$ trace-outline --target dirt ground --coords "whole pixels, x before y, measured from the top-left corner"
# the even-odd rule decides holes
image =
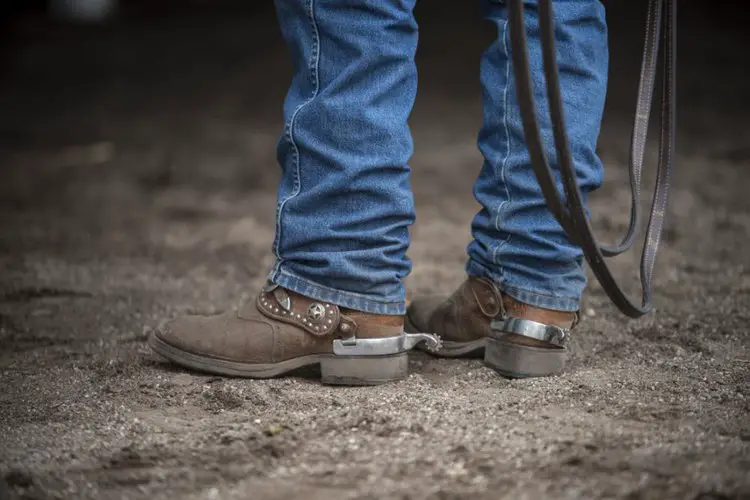
[[[189,312],[211,313],[239,305],[255,292],[269,266],[277,169],[274,150],[289,67],[271,11],[224,5],[155,11],[133,9],[122,23],[104,29],[53,27],[33,18],[13,23],[13,42],[3,51],[0,103],[0,498],[151,499],[420,498],[750,498],[750,262],[749,129],[747,120],[744,35],[697,8],[684,10],[681,27],[679,142],[666,240],[659,258],[655,289],[657,312],[633,322],[617,312],[594,281],[587,292],[568,372],[558,378],[510,381],[499,377],[476,360],[443,361],[415,353],[406,381],[376,388],[323,387],[312,375],[256,382],[183,372],[150,353],[144,338],[161,321]],[[412,121],[416,150],[412,165],[419,220],[413,230],[411,289],[451,291],[462,279],[469,222],[476,208],[470,189],[481,160],[474,143],[479,120],[478,55],[492,33],[467,10],[423,2],[419,7],[423,45],[419,52],[420,92]],[[603,239],[613,240],[625,230],[628,203],[626,163],[643,12],[634,2],[612,10],[612,83],[600,148],[607,167],[607,183],[592,201],[593,221]],[[637,255],[612,262],[618,274],[637,292]]]

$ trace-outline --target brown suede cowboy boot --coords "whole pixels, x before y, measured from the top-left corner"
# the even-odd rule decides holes
[[[569,332],[577,322],[577,314],[543,309],[529,306],[501,293],[497,286],[487,278],[470,277],[450,297],[430,296],[415,299],[407,309],[406,330],[413,332],[431,332],[441,336],[442,348],[434,355],[446,357],[484,356],[485,363],[507,377],[525,377],[555,375],[563,371],[567,350],[565,345]]]
[[[271,378],[308,365],[320,365],[322,381],[329,384],[348,385],[375,385],[404,378],[407,374],[408,364],[407,351],[423,340],[436,349],[440,343],[434,336],[405,334],[403,327],[403,317],[370,314],[341,309],[337,305],[311,299],[269,283],[255,299],[235,312],[231,311],[215,316],[188,316],[171,321],[150,336],[149,343],[154,351],[171,361],[190,368],[217,374],[255,378]]]

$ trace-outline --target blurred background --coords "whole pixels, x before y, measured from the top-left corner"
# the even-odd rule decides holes
[[[273,214],[273,196],[279,168],[275,165],[275,143],[281,127],[281,105],[292,71],[277,27],[272,2],[139,0],[16,0],[3,2],[2,50],[0,57],[0,160],[3,206],[33,208],[42,224],[49,214],[43,210],[82,212],[68,215],[77,228],[105,226],[111,231],[96,238],[114,238],[115,228],[160,203],[180,205],[172,212],[203,213],[212,202],[228,204],[239,212],[251,210],[262,227]],[[411,121],[415,139],[414,188],[421,213],[447,212],[446,217],[467,222],[473,209],[470,187],[482,161],[474,144],[481,117],[478,63],[480,54],[494,36],[491,25],[481,21],[477,1],[458,6],[452,1],[419,2],[416,15],[420,24],[419,95]],[[707,158],[747,159],[746,115],[747,15],[732,2],[679,2],[678,116],[680,153],[698,151]],[[626,185],[617,183],[624,173],[641,55],[646,2],[611,2],[607,2],[611,35],[611,81],[599,151],[608,164],[608,186],[599,193],[606,200],[610,192],[623,194],[623,210],[627,210]],[[44,244],[83,246],[70,243],[71,235],[63,221],[27,241],[34,249]],[[128,234],[118,251],[143,244],[153,236]],[[618,230],[623,223],[616,212],[605,217],[605,230]],[[437,204],[434,196],[450,195]],[[678,164],[677,179],[685,178]]]
[[[281,106],[292,71],[277,25],[272,2],[139,0],[17,0],[3,3],[2,50],[0,54],[0,191],[7,239],[16,254],[55,247],[56,252],[91,253],[94,249],[126,255],[160,252],[164,259],[204,261],[224,252],[232,257],[220,260],[227,266],[241,255],[252,276],[260,277],[268,262],[278,167],[275,161],[276,140],[282,127]],[[471,217],[476,208],[469,190],[482,162],[475,144],[481,118],[478,57],[494,36],[491,24],[481,21],[478,2],[419,2],[416,13],[420,26],[419,93],[411,121],[415,143],[413,183],[420,219],[415,229],[413,254],[428,256],[416,262],[415,275],[433,273],[429,258],[454,254],[456,276],[460,276]],[[679,5],[678,108],[678,143],[682,161],[677,161],[672,210],[695,221],[687,208],[696,206],[690,184],[696,181],[710,206],[731,204],[733,189],[744,189],[734,168],[716,174],[715,159],[741,163],[748,159],[747,94],[747,14],[732,2],[680,1]],[[610,85],[599,149],[607,167],[607,185],[593,197],[604,202],[593,219],[605,239],[613,239],[625,227],[629,198],[626,187],[629,141],[642,48],[646,2],[611,2],[607,2],[611,51]],[[449,249],[429,244],[431,233],[456,232]],[[676,237],[679,225],[672,216],[667,229],[668,237]],[[636,255],[622,269],[632,278]],[[653,169],[646,167],[646,180],[652,179]],[[651,125],[659,126],[657,108]]]

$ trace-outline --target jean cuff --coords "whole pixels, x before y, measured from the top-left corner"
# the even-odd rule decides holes
[[[361,294],[332,289],[292,274],[287,271],[275,268],[268,276],[268,280],[282,287],[293,291],[306,297],[362,312],[374,314],[391,315],[404,315],[406,311],[405,300],[394,301],[378,300]]]
[[[474,277],[483,277],[489,279],[496,284],[503,293],[525,304],[535,307],[559,311],[574,312],[578,311],[580,307],[580,297],[574,297],[556,296],[542,293],[510,282],[507,277],[487,269],[482,266],[475,261],[470,259],[466,267],[467,275]]]

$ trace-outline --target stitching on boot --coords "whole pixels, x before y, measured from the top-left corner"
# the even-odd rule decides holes
[[[480,310],[486,317],[493,318],[497,317],[499,314],[503,313],[502,297],[497,287],[491,282],[481,279],[483,280],[477,280],[469,284],[469,287],[476,302]],[[480,283],[487,286],[492,295],[490,298],[490,304],[484,304],[477,294],[476,290],[473,288],[474,283]],[[487,305],[494,305],[496,309],[488,310]]]

